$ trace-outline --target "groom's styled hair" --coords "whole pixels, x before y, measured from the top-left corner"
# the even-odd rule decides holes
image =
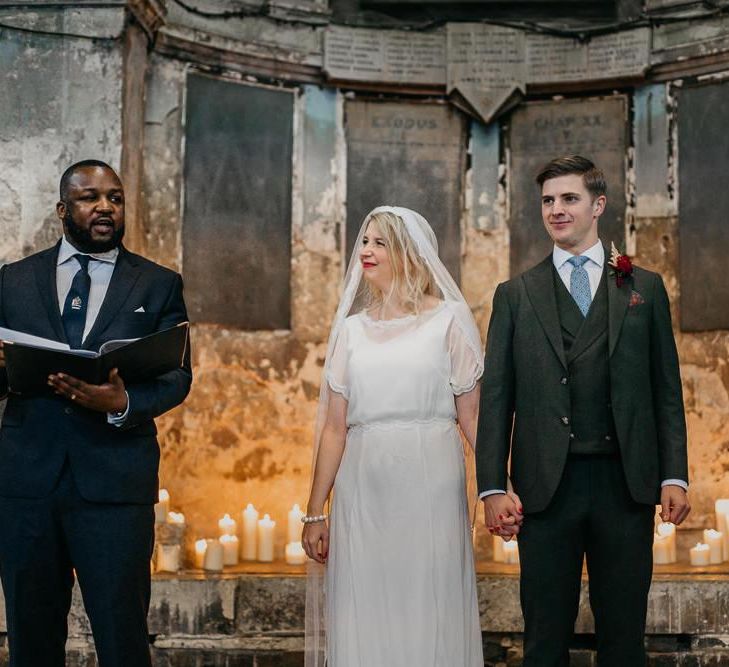
[[[588,159],[578,155],[568,155],[553,159],[542,168],[536,177],[536,181],[541,188],[545,181],[558,177],[572,174],[581,175],[586,188],[593,198],[607,195],[607,185],[603,172],[595,166],[593,162]]]

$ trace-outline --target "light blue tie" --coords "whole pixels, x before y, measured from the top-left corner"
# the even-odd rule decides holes
[[[589,259],[587,256],[576,256],[567,260],[573,267],[570,277],[570,293],[583,315],[586,316],[589,310],[592,300],[589,277],[584,265]]]

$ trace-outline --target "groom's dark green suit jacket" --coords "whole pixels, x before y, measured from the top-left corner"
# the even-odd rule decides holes
[[[544,261],[523,274],[499,285],[495,293],[485,355],[476,454],[479,492],[506,488],[507,462],[511,455],[510,475],[515,490],[521,498],[525,512],[537,512],[546,508],[558,487],[570,448],[571,416],[570,365],[565,354],[555,289],[555,272],[551,253]],[[668,297],[660,275],[635,267],[633,275],[620,288],[606,263],[607,275],[609,396],[622,464],[630,494],[636,502],[647,504],[659,503],[661,481],[668,479],[688,480],[685,421],[678,358],[672,329]]]

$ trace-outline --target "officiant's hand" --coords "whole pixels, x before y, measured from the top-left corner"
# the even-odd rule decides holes
[[[506,542],[517,535],[523,522],[522,506],[519,497],[511,491],[505,494],[494,494],[487,496],[483,499],[486,526],[492,534],[500,535]]]
[[[323,564],[326,562],[328,556],[329,540],[329,533],[328,526],[325,521],[305,524],[302,535],[302,545],[307,555],[312,559]]]
[[[100,412],[109,413],[123,413],[127,407],[127,396],[124,383],[119,375],[117,369],[112,369],[109,375],[108,382],[98,385],[90,384],[66,374],[60,373],[49,376],[48,383],[54,390],[56,394],[63,396],[81,407]]]
[[[1,340],[0,342],[0,368],[4,368],[5,366],[5,359],[3,346],[3,342]]]
[[[690,512],[690,507],[686,490],[677,485],[667,485],[662,487],[661,492],[661,517],[664,522],[670,522],[677,526],[683,522]]]

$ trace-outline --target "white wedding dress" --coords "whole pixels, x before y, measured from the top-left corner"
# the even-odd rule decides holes
[[[335,482],[331,514],[329,555],[326,576],[327,667],[483,667],[483,657],[466,492],[463,448],[456,422],[455,395],[473,389],[480,373],[479,360],[466,342],[453,312],[459,305],[445,302],[421,315],[377,322],[364,312],[348,317],[333,353],[327,380],[330,388],[348,399],[346,447]]]

